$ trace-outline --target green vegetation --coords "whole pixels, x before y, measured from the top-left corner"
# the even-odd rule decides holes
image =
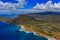
[[[45,35],[52,37],[52,36],[58,35],[60,37],[60,15],[54,15],[54,16],[53,15],[35,15],[35,16],[32,16],[31,15],[29,16],[29,15],[20,15],[20,16],[14,19],[13,19],[13,21],[10,18],[9,23],[11,23],[11,24],[18,24],[18,25],[23,25],[26,31],[33,31],[37,33],[38,32],[38,33],[41,33]],[[1,19],[1,18],[0,18]],[[3,20],[4,20],[4,19]],[[7,19],[6,19],[7,20]],[[8,21],[7,22],[8,22]]]

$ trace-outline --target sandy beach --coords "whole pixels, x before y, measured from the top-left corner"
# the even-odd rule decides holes
[[[18,25],[21,27],[20,31],[25,31],[26,33],[30,33],[31,31],[30,32],[25,30],[24,26],[22,25]],[[55,39],[51,37],[45,36],[45,38],[47,38],[49,40],[55,40]],[[33,32],[35,34],[33,35],[38,35],[39,36],[37,33]],[[40,34],[40,36],[41,36],[41,35]],[[43,35],[43,37],[44,37],[44,36]]]

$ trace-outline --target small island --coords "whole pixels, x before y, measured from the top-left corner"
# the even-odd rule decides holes
[[[33,14],[35,13],[28,14],[24,14],[20,15],[17,17],[13,19],[8,18],[0,17],[0,21],[1,20],[5,21],[12,25],[16,25],[14,24],[22,26],[22,29],[26,30],[24,31],[34,32],[39,35],[43,36],[44,37],[50,38],[52,40],[60,40],[60,14],[56,14],[56,12],[45,12],[41,13],[37,13]]]

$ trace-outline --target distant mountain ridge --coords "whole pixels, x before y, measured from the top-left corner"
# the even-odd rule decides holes
[[[29,13],[28,15],[36,14],[43,15],[60,15],[60,12],[58,12],[47,11],[45,12],[34,13]]]

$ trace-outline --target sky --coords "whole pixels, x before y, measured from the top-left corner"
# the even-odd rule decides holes
[[[40,3],[45,3],[50,0],[26,0],[24,1],[27,1],[27,5],[23,8],[28,9],[29,9],[33,7],[38,3],[42,4]],[[17,3],[18,3],[18,0],[2,0],[0,1],[6,2]],[[56,3],[60,2],[60,0],[51,0],[53,2],[51,3]]]
[[[7,14],[18,13],[16,14],[21,13],[33,13],[40,12],[51,11],[60,12],[60,0],[0,0],[0,14],[9,13]]]

